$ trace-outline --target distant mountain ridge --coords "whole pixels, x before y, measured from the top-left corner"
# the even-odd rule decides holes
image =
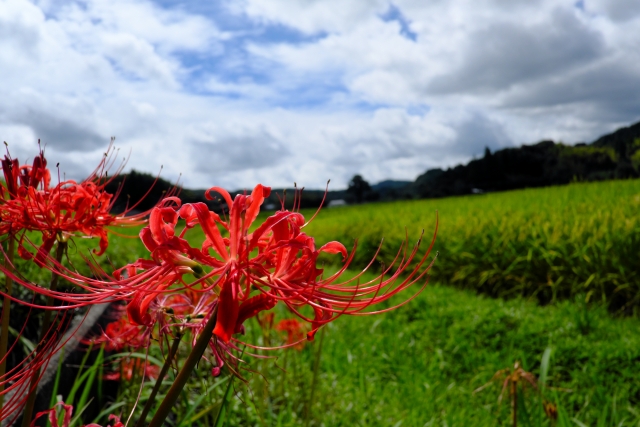
[[[487,147],[483,158],[445,170],[437,168],[426,171],[402,191],[402,196],[409,198],[427,198],[469,194],[487,191],[499,191],[523,188],[566,184],[574,180],[592,181],[619,178],[630,178],[640,176],[640,122],[601,137],[590,144],[580,143],[572,146],[548,140],[515,148],[507,148],[492,152]]]
[[[640,122],[600,137],[590,144],[581,143],[571,146],[549,140],[519,147],[506,148],[492,152],[487,147],[483,157],[445,170],[440,168],[427,170],[414,181],[386,180],[372,185],[364,200],[369,201],[442,197],[535,187],[566,184],[575,180],[593,181],[620,178],[631,178],[640,176]],[[153,183],[149,196],[139,204],[138,209],[145,210],[154,205],[173,185],[167,181],[148,174],[134,171],[117,177],[106,190],[115,193],[122,186],[114,211],[122,211],[126,205],[136,203]],[[204,190],[181,189],[180,197],[184,203],[204,202],[212,209],[221,210],[225,208],[218,200],[205,200]],[[303,208],[318,207],[325,195],[325,190],[304,190],[299,204]],[[341,199],[351,200],[347,190],[332,190],[327,193],[325,202]],[[275,189],[265,205],[279,207],[284,189]],[[287,189],[286,206],[290,208],[293,203],[295,188]],[[236,195],[245,191],[241,190],[231,193]]]

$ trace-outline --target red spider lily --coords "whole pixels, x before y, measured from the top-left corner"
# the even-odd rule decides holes
[[[148,346],[149,343],[148,334],[144,334],[139,325],[131,324],[126,316],[122,316],[117,320],[108,324],[100,336],[83,341],[84,343],[99,344],[105,344],[105,350],[118,352],[122,351],[127,347],[134,349]]]
[[[214,333],[227,343],[233,333],[239,332],[243,322],[261,311],[272,308],[277,300],[265,293],[249,298],[249,288],[243,290],[240,286],[240,281],[246,278],[246,266],[242,257],[247,255],[244,238],[247,234],[247,230],[257,215],[264,198],[269,195],[270,189],[259,185],[254,191],[254,196],[237,196],[235,204],[231,208],[231,217],[229,223],[222,221],[218,215],[209,211],[205,204],[199,203],[184,205],[177,210],[171,207],[159,207],[151,213],[149,225],[141,233],[141,239],[150,251],[156,265],[141,260],[121,270],[118,274],[125,270],[135,282],[137,270],[147,270],[142,274],[147,280],[146,293],[141,292],[133,299],[128,308],[130,319],[136,323],[148,325],[151,319],[146,311],[152,300],[170,286],[182,280],[183,275],[189,273],[202,276],[202,264],[214,269],[204,277],[210,284],[202,290],[210,289],[215,285],[219,286],[217,324]],[[206,238],[200,250],[193,248],[182,237],[186,231],[199,223],[205,232]],[[186,219],[186,226],[181,235],[175,235],[175,227],[179,217]],[[216,225],[217,222],[230,231],[230,238],[224,239]],[[214,189],[220,192],[230,201],[230,195],[221,189]],[[178,206],[180,201],[174,200]],[[210,255],[212,250],[216,256]]]
[[[21,231],[40,231],[44,242],[38,246],[31,243],[24,233],[19,238],[18,251],[22,258],[28,259],[34,256],[28,245],[36,250],[35,260],[39,266],[48,268],[82,289],[79,293],[58,292],[35,285],[19,275],[13,266],[0,265],[0,270],[16,282],[36,293],[63,301],[65,306],[49,307],[27,303],[0,292],[4,296],[33,307],[60,310],[128,298],[132,292],[118,285],[115,280],[87,259],[95,275],[107,280],[87,278],[63,266],[60,261],[48,255],[55,241],[65,242],[70,236],[100,237],[99,250],[93,250],[100,256],[107,248],[109,226],[135,226],[144,223],[151,210],[131,215],[137,205],[130,206],[120,215],[109,215],[118,194],[113,195],[106,192],[105,188],[125,166],[123,162],[109,179],[107,172],[115,167],[114,152],[111,144],[98,166],[83,182],[64,181],[51,188],[50,175],[42,149],[31,166],[20,166],[17,160],[6,156],[2,163],[6,184],[0,183],[0,233],[10,233],[14,236]],[[172,189],[166,196],[170,197],[176,190]]]
[[[89,237],[99,237],[99,250],[93,250],[98,255],[103,254],[108,246],[107,226],[135,226],[144,223],[149,211],[131,214],[136,205],[130,207],[118,215],[109,214],[117,197],[105,191],[106,186],[114,180],[124,167],[124,161],[109,178],[106,174],[115,164],[113,145],[110,145],[102,160],[93,172],[82,183],[70,180],[60,182],[55,186],[51,187],[51,175],[42,149],[31,166],[20,166],[17,160],[6,156],[2,163],[6,182],[5,186],[0,185],[0,193],[3,197],[1,232],[10,230],[15,233],[23,230],[40,231],[43,236],[43,243],[38,249],[36,260],[41,266],[56,240],[64,241],[70,237],[78,234]],[[22,257],[28,258],[32,256],[21,244],[18,251]]]
[[[286,319],[281,321],[276,325],[275,329],[278,331],[285,332],[287,336],[287,340],[286,341],[288,345],[293,345],[295,349],[299,350],[303,348],[304,344],[304,339],[306,335],[304,324],[296,319]]]
[[[392,265],[384,270],[378,278],[359,284],[359,276],[341,283],[337,281],[353,258],[340,242],[330,242],[317,249],[313,238],[301,231],[305,225],[303,214],[282,210],[268,218],[250,234],[249,229],[257,217],[260,206],[270,193],[270,188],[258,184],[251,195],[237,195],[234,200],[224,189],[214,187],[205,194],[216,191],[225,199],[229,207],[229,219],[225,221],[201,203],[180,205],[176,198],[174,206],[165,206],[154,209],[148,226],[140,234],[145,246],[150,250],[153,261],[141,260],[118,271],[119,277],[128,276],[129,286],[135,286],[140,292],[127,307],[132,322],[150,325],[153,321],[147,311],[152,301],[163,293],[176,292],[186,288],[202,292],[210,290],[217,292],[217,320],[214,333],[223,343],[228,343],[233,334],[241,332],[245,320],[273,307],[281,299],[297,316],[313,324],[307,339],[312,339],[318,328],[343,314],[371,314],[377,312],[365,312],[369,307],[390,298],[423,278],[430,266],[420,272],[432,247],[421,258],[417,260],[418,244],[408,254],[401,250]],[[329,278],[322,278],[322,270],[316,267],[317,257],[323,252],[343,255],[344,266]],[[200,249],[192,248],[183,235],[198,224],[206,236]],[[179,218],[183,218],[187,224],[179,235],[175,230]],[[312,319],[299,310],[303,306],[310,306],[315,314]],[[194,274],[198,280],[187,284],[182,278],[187,274]],[[178,282],[182,287],[174,288]]]
[[[157,365],[151,364],[147,361],[136,358],[124,358],[120,360],[119,368],[121,369],[104,374],[103,379],[114,381],[123,381],[121,380],[131,381],[134,375],[134,371],[140,377],[143,373],[145,379],[157,379],[161,370]]]
[[[21,167],[17,159],[12,159],[7,154],[1,162],[5,181],[4,185],[0,185],[0,196],[5,200],[18,198],[29,187],[37,188],[41,186],[48,189],[50,182],[50,173],[46,166],[47,162],[42,151],[34,160],[33,166],[25,165]]]
[[[46,415],[52,427],[70,427],[72,414],[73,414],[73,405],[68,405],[62,402],[59,402],[52,408],[48,410],[37,413],[36,418],[31,422],[31,427],[35,427],[36,420],[41,417]],[[120,418],[114,415],[109,415],[109,421],[114,423],[110,427],[124,427],[124,424],[120,420]],[[60,406],[61,408],[60,412],[64,413],[62,424],[58,423],[59,414],[56,407]],[[89,424],[83,427],[101,427],[100,425],[93,423]],[[110,426],[103,426],[108,427]]]

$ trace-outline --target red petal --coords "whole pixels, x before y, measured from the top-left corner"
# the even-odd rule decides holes
[[[347,250],[345,246],[341,243],[336,241],[332,241],[327,243],[321,247],[318,251],[319,252],[324,252],[332,254],[340,253],[343,257],[343,261],[346,259],[347,255]]]
[[[145,227],[140,231],[139,236],[144,245],[150,253],[156,250],[158,246],[157,242],[153,239],[153,236],[149,227]]]
[[[100,228],[98,234],[100,238],[99,247],[100,248],[97,252],[94,248],[93,252],[98,256],[104,254],[108,247],[108,237],[106,229]]]
[[[214,186],[209,189],[205,192],[205,196],[207,200],[213,200],[214,198],[209,193],[213,191],[214,191],[220,194],[225,200],[230,210],[231,208],[233,203],[231,197],[227,191],[220,187],[216,187]]]
[[[289,219],[293,218],[295,223],[295,217],[301,217],[304,223],[304,218],[301,214],[285,211],[277,211],[274,215],[267,218],[263,224],[262,224],[253,232],[250,244],[250,248],[253,248],[264,234],[273,229],[274,233],[274,240],[277,242],[281,240],[287,240],[290,238],[288,228]]]
[[[266,187],[258,183],[254,189],[250,197],[251,201],[249,206],[246,211],[243,232],[246,233],[246,232],[259,214],[260,208],[266,197],[270,196],[271,189],[270,187]]]
[[[312,321],[312,330],[306,334],[309,341],[313,341],[315,334],[319,328],[325,324],[330,320],[332,316],[331,311],[327,310],[326,311],[314,305],[313,307],[315,316],[314,317],[314,321]],[[319,302],[317,304],[326,305]],[[326,308],[331,308],[330,306]]]
[[[34,261],[39,267],[43,267],[51,249],[56,240],[55,234],[51,237],[47,237],[43,236],[43,241],[42,245],[38,249],[38,251],[34,260]]]
[[[241,214],[245,208],[247,196],[241,195],[237,195],[233,203],[229,216],[230,216],[229,223],[229,237],[230,241],[229,250],[229,257],[236,260],[241,241],[244,237],[241,228],[242,222]]]
[[[262,293],[250,298],[245,301],[240,305],[238,317],[236,324],[235,331],[237,332],[240,326],[248,319],[255,316],[260,312],[265,310],[269,310],[276,305],[277,300],[270,295]]]
[[[228,342],[235,331],[235,327],[238,319],[239,309],[237,298],[237,284],[231,281],[226,281],[222,286],[218,303],[219,305],[217,317],[217,322],[213,332],[217,336],[225,342]]]
[[[211,243],[216,251],[224,260],[228,260],[229,258],[221,233],[215,223],[214,218],[210,214],[208,207],[203,203],[200,202],[191,204],[190,207],[185,210],[185,216],[195,211],[201,226],[207,238],[207,242]],[[181,217],[185,218],[181,208],[180,213]]]

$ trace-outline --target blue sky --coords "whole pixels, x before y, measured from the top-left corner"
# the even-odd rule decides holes
[[[252,188],[257,182],[277,187],[297,184],[320,189],[329,178],[333,188],[342,188],[356,172],[373,182],[391,178],[411,180],[429,168],[452,166],[482,153],[487,145],[493,150],[551,138],[569,143],[588,141],[640,118],[640,2],[633,0],[513,0],[390,1],[376,0],[303,0],[247,0],[202,2],[130,0],[0,0],[0,138],[8,142],[12,155],[24,161],[33,157],[40,137],[53,164],[60,162],[68,177],[81,178],[98,162],[112,135],[131,168],[153,173],[163,168],[162,176],[197,189],[217,185],[233,188]]]

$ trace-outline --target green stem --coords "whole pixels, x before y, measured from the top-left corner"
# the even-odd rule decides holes
[[[513,413],[512,423],[513,427],[517,427],[517,382],[513,381],[511,381],[512,393],[512,406],[513,410],[512,415]]]
[[[323,346],[323,342],[326,328],[322,328],[319,345],[314,362],[313,375],[310,393],[309,400],[307,403],[306,412],[305,410],[306,425],[309,425],[311,416],[311,409],[313,402],[315,389],[316,389],[320,363],[321,355]]]
[[[1,393],[4,391],[4,386],[3,382],[6,371],[7,353],[9,330],[10,308],[11,299],[8,297],[11,295],[13,282],[7,273],[5,273],[5,291],[7,296],[4,297],[2,312],[2,317],[0,329],[0,409],[2,409],[4,400],[4,394]],[[13,235],[11,232],[8,236],[8,247],[4,264],[7,271],[10,271],[13,261],[15,249],[15,240]]]
[[[179,331],[175,337],[167,357],[150,395],[136,424],[135,427],[143,427],[147,415],[155,403],[155,398],[162,384],[163,380],[167,373],[177,352],[183,335],[183,331]]]
[[[227,403],[228,395],[234,379],[234,376],[230,373],[231,377],[228,383],[222,400],[214,422],[212,426],[214,427],[218,427],[220,422],[222,419],[223,412]]]
[[[31,423],[31,419],[37,394],[37,384],[40,377],[41,368],[39,368],[32,374],[31,381],[29,388],[29,395],[23,414],[22,427],[29,427]],[[41,327],[39,343],[42,345],[51,325],[52,310],[47,309],[44,313]],[[58,240],[55,259],[58,263],[62,263],[62,258],[67,247],[67,242],[59,241]],[[59,279],[59,275],[52,271],[52,276],[50,284],[50,291],[56,291]],[[46,303],[47,307],[53,306],[54,300],[53,296],[48,296]],[[40,353],[40,349],[36,349],[35,358]]]
[[[217,304],[215,309],[207,322],[188,357],[170,389],[167,393],[165,397],[151,421],[148,427],[161,427],[164,421],[170,412],[187,382],[196,365],[201,359],[213,334],[216,323],[218,308]]]

